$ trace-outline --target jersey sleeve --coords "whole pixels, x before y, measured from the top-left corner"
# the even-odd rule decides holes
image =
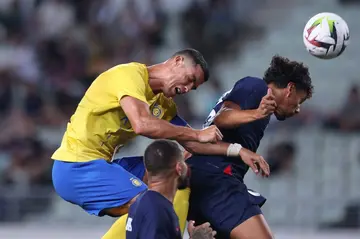
[[[258,107],[261,101],[262,97],[266,95],[267,89],[267,87],[265,83],[260,79],[254,79],[252,80],[257,82],[248,82],[252,79],[248,79],[246,78],[237,82],[232,90],[224,97],[223,101],[231,101],[235,103],[240,106],[241,109],[253,109]]]
[[[179,126],[184,126],[184,127],[189,125],[184,119],[177,115],[170,121],[171,124]]]
[[[172,226],[171,220],[165,210],[149,210],[145,217],[143,218],[141,226],[141,231],[140,231],[138,239],[164,239],[175,238],[176,233],[175,235],[174,230],[176,229]]]
[[[159,105],[161,106],[160,109],[164,112],[159,112],[161,115],[161,119],[165,120],[169,122],[177,115],[177,108],[175,103],[173,100],[173,99],[165,97],[163,94],[161,94],[158,100]],[[152,114],[155,116],[156,116],[156,114]]]
[[[149,104],[146,98],[146,79],[147,75],[143,72],[140,66],[127,66],[109,71],[106,76],[111,78],[111,85],[109,85],[110,89],[116,96],[119,102],[124,96],[129,96],[135,98],[148,104]]]

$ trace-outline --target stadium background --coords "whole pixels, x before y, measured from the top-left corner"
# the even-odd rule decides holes
[[[178,49],[191,46],[201,51],[211,65],[212,79],[195,92],[177,100],[181,115],[195,127],[199,127],[220,95],[231,87],[236,80],[246,75],[261,76],[275,53],[295,60],[304,61],[310,68],[315,86],[315,94],[312,100],[305,103],[300,116],[280,124],[272,120],[259,150],[270,163],[274,174],[268,179],[255,178],[251,171],[245,180],[249,187],[260,192],[268,198],[264,213],[278,238],[359,238],[360,216],[360,107],[359,76],[360,48],[356,45],[360,36],[359,22],[360,0],[250,0],[28,0],[0,0],[0,195],[0,238],[100,238],[113,222],[111,218],[96,218],[88,215],[80,209],[60,200],[51,189],[51,154],[60,142],[66,122],[74,110],[81,96],[98,73],[116,64],[132,61],[138,61],[149,64],[162,61]],[[316,13],[325,11],[335,12],[346,20],[350,28],[351,44],[340,58],[326,61],[314,58],[305,51],[302,41],[302,30],[307,20]],[[142,138],[131,143],[122,153],[140,155],[149,141]]]

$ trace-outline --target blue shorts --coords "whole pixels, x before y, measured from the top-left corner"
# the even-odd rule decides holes
[[[230,175],[225,174],[220,167],[218,168],[211,164],[211,158],[217,156],[193,156],[186,161],[189,165],[191,169],[191,173],[190,186],[191,190],[189,211],[188,216],[188,220],[194,220],[197,225],[208,221],[217,233],[216,238],[230,238],[230,233],[234,228],[253,216],[262,214],[260,207],[265,203],[266,199],[256,192],[247,189],[246,185],[238,179]]]
[[[91,215],[104,216],[104,209],[114,208],[124,205],[141,192],[148,188],[142,181],[145,173],[145,168],[143,162],[142,157],[125,157],[115,160],[110,163],[102,159],[95,160],[87,162],[66,162],[54,160],[52,175],[53,184],[56,191],[60,197],[67,201],[80,206]]]

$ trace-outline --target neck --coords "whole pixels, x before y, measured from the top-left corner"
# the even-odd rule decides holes
[[[165,68],[164,63],[159,63],[161,64],[158,64],[150,66],[147,67],[149,78],[149,84],[154,94],[158,94],[162,92],[162,90],[164,87],[164,76]]]
[[[163,177],[155,176],[149,176],[148,182],[148,186],[149,190],[155,191],[159,193],[169,200],[171,202],[173,202],[177,189],[177,186],[176,179],[167,179]]]

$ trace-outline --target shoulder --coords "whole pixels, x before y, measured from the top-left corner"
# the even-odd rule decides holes
[[[152,192],[148,193],[148,192],[139,200],[135,210],[131,214],[129,211],[129,215],[135,218],[142,223],[144,227],[152,227],[157,228],[155,227],[167,225],[172,222],[171,212],[171,208],[165,198],[161,198],[162,196],[156,195]]]
[[[253,77],[245,77],[236,82],[234,86],[230,92],[226,93],[223,99],[225,101],[231,101],[239,105],[243,109],[248,109],[256,107],[261,100],[263,96],[265,96],[267,92],[267,85],[261,78]]]
[[[139,201],[138,210],[144,210],[150,214],[155,214],[153,215],[161,214],[165,213],[172,209],[172,204],[164,197],[160,194],[156,192],[152,191],[146,191],[141,197]]]
[[[173,99],[169,98],[168,98],[161,93],[158,97],[153,107],[152,106],[153,115],[158,118],[161,118],[165,120],[170,121],[177,113],[177,109],[176,104]]]
[[[171,98],[166,97],[163,93],[160,93],[157,100],[158,103],[167,108],[176,107],[176,105],[175,101]]]
[[[131,80],[138,79],[147,79],[148,75],[146,65],[140,63],[132,62],[130,63],[124,64],[120,64],[113,67],[102,73],[103,76],[108,77],[123,77],[124,80],[125,78],[126,77],[133,79]]]
[[[266,95],[267,89],[268,88],[266,83],[263,79],[256,77],[247,76],[237,81],[234,86],[233,90],[240,90],[252,92],[254,91],[258,91],[265,92]]]

